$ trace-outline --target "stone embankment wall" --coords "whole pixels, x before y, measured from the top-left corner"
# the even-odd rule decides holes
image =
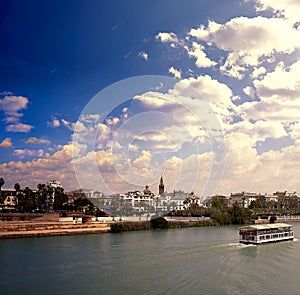
[[[278,217],[276,217],[276,221],[274,222],[295,222],[300,221],[300,216],[298,215],[287,215]],[[259,219],[255,220],[255,224],[261,224],[270,223],[270,218],[266,219]]]
[[[59,213],[45,213],[41,214],[35,213],[0,213],[0,221],[32,221],[36,222],[40,221],[49,222],[55,222],[59,221]]]

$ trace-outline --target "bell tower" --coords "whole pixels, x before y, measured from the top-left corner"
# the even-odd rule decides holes
[[[161,175],[159,186],[159,195],[163,195],[164,193],[164,187],[163,178]]]

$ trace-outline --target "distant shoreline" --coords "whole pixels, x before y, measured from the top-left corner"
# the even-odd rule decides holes
[[[28,221],[20,221],[16,222],[12,221],[0,221],[0,239],[24,238],[39,237],[55,236],[78,235],[92,234],[109,233],[127,232],[129,231],[152,230],[150,223],[150,221],[125,221],[103,222],[84,223],[62,222],[50,222]],[[196,227],[219,226],[219,224],[212,220],[201,221],[183,220],[168,220],[168,229],[181,228]],[[293,218],[287,218],[278,220],[276,222],[299,222],[300,220]],[[255,222],[258,223],[267,223],[267,220],[259,220],[263,222]]]

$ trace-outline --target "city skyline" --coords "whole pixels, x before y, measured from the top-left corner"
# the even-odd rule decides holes
[[[107,193],[122,192],[148,185],[157,187],[162,174],[168,191],[176,189],[194,191],[198,195],[228,194],[235,191],[258,191],[262,193],[285,189],[289,191],[300,191],[299,182],[298,154],[300,149],[300,74],[300,34],[299,19],[300,5],[296,0],[279,3],[274,0],[202,1],[190,0],[184,4],[180,1],[149,2],[145,1],[105,1],[73,2],[46,1],[42,3],[31,1],[4,1],[1,5],[0,33],[4,44],[0,49],[0,130],[0,175],[11,188],[16,182],[30,187],[54,179],[58,179],[66,190],[91,187]]]

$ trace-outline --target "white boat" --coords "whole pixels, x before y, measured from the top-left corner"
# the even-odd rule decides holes
[[[275,242],[285,241],[294,239],[294,233],[291,225],[284,223],[276,223],[272,224],[260,224],[245,226],[239,228],[239,239],[240,243],[251,244],[261,244]]]

